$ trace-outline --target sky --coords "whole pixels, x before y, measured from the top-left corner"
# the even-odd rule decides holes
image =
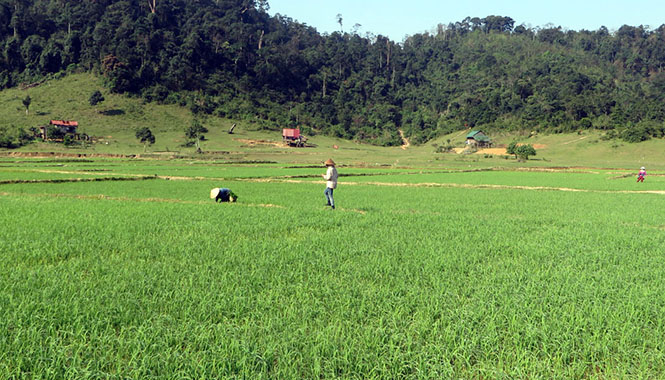
[[[395,42],[402,42],[406,36],[435,30],[438,24],[446,25],[462,20],[468,16],[481,18],[491,15],[512,17],[516,26],[523,24],[528,27],[561,27],[565,30],[597,30],[603,25],[613,32],[623,25],[637,26],[642,25],[654,29],[665,23],[665,0],[561,0],[557,1],[519,0],[311,0],[268,0],[270,8],[268,12],[271,16],[277,13],[313,27],[320,33],[330,33],[337,31],[351,32],[356,24],[362,25],[357,29],[359,35],[364,36],[368,33],[386,36]],[[342,25],[341,29],[337,19],[339,13],[342,17]]]

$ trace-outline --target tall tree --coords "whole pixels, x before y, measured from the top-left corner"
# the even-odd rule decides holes
[[[135,135],[136,137],[140,142],[144,144],[144,151],[145,153],[147,149],[147,145],[151,145],[155,143],[156,139],[154,135],[151,130],[147,127],[143,127],[137,130]]]
[[[31,104],[32,101],[30,96],[28,95],[22,100],[22,104],[23,104],[25,108],[26,114],[27,116],[29,113],[29,108]]]
[[[185,134],[187,138],[193,141],[196,147],[196,152],[201,152],[200,141],[204,140],[205,136],[204,134],[208,132],[208,129],[202,125],[198,119],[194,119],[191,125],[185,130]]]

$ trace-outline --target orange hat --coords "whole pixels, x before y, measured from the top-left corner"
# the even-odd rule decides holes
[[[335,162],[331,159],[327,159],[329,160],[325,161],[325,165],[328,166],[335,166]]]

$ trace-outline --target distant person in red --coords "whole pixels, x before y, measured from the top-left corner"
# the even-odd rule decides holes
[[[644,182],[645,176],[646,176],[646,172],[645,167],[641,167],[641,168],[638,174],[637,181],[638,182]]]

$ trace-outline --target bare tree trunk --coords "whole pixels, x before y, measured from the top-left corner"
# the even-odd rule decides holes
[[[221,44],[222,40],[222,37],[218,34],[220,33],[215,33],[215,35],[213,35],[212,40],[214,42],[215,48],[215,54],[218,54],[219,48]]]
[[[387,47],[388,49],[386,61],[386,66],[388,67],[390,66],[390,62],[391,50],[390,40],[387,40]]]
[[[326,96],[326,91],[327,73],[325,72],[324,71],[323,82],[322,97],[325,98]]]
[[[150,8],[152,14],[156,13],[156,0],[148,0],[148,4]]]
[[[16,23],[14,23],[13,30],[13,37],[16,38],[18,37],[18,33]],[[15,4],[15,13],[18,13],[19,4],[18,1]]]
[[[258,50],[261,50],[262,46],[262,43],[264,35],[264,29],[263,31],[262,29],[261,34],[258,45]]]

